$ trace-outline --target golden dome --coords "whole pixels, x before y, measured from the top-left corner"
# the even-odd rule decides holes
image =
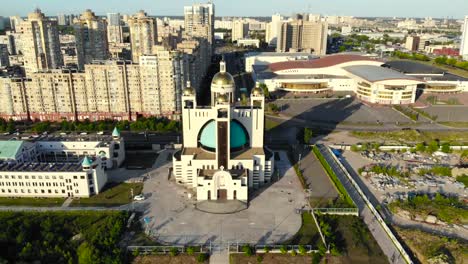
[[[223,94],[219,95],[218,96],[216,99],[216,100],[218,104],[222,104],[228,102],[228,98],[227,95]]]
[[[184,96],[191,96],[195,95],[195,90],[194,88],[189,86],[189,87],[184,88],[183,93]]]
[[[263,90],[259,87],[257,86],[253,88],[251,92],[252,95],[257,96],[261,96],[263,94]]]
[[[213,78],[211,84],[217,85],[221,85],[225,86],[229,85],[233,85],[235,84],[234,79],[230,73],[226,72],[218,72]]]

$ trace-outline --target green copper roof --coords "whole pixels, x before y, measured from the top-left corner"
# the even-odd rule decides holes
[[[82,163],[82,167],[89,167],[93,164],[92,163],[88,157],[86,155],[85,158],[84,158]]]
[[[20,151],[23,144],[23,141],[12,140],[10,141],[0,141],[0,159],[15,159],[17,153]]]
[[[112,133],[112,136],[115,137],[120,137],[120,131],[116,128],[118,127],[115,127]]]
[[[241,124],[235,121],[230,121],[230,145],[231,149],[234,148],[238,148],[244,146],[248,141],[248,136]],[[216,121],[210,121],[203,129],[201,133],[200,139],[200,143],[205,147],[215,149],[216,147]]]

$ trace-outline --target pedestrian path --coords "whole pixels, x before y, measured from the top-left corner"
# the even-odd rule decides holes
[[[68,206],[72,203],[73,199],[70,197],[68,197],[64,202],[61,207],[65,207],[63,208],[70,207]]]
[[[217,249],[214,249],[211,256],[210,255],[210,259],[209,263],[212,264],[229,264],[229,251],[225,248],[221,249],[221,248]]]

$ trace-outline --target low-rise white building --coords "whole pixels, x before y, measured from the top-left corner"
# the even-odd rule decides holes
[[[259,48],[260,46],[260,41],[259,39],[255,39],[243,38],[237,40],[237,46],[248,47],[254,47]]]
[[[118,130],[114,129],[111,137],[94,141],[84,137],[75,138],[49,137],[45,140],[25,141],[18,140],[0,141],[0,197],[88,197],[100,193],[107,182],[106,170],[120,166],[125,158],[125,146]]]
[[[0,197],[89,197],[100,192],[107,181],[107,175],[100,163],[100,158],[97,158],[93,163],[88,157],[84,157],[81,163],[46,163],[30,162],[24,163],[0,162]]]

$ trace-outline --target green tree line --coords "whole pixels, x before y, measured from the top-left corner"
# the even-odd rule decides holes
[[[118,245],[124,230],[125,222],[128,216],[127,212],[88,212],[0,212],[0,219],[0,263],[78,263],[83,264],[116,263],[123,263],[123,253]]]

